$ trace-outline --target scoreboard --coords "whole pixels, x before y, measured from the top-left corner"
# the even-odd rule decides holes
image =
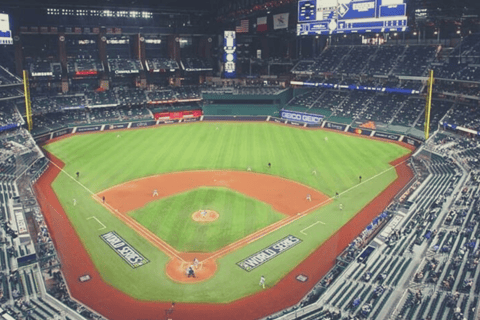
[[[299,0],[298,5],[298,14],[297,35],[314,35],[352,33],[379,32],[402,31],[406,31],[407,27],[406,5],[404,0]]]
[[[12,34],[11,33],[10,27],[9,18],[8,14],[0,13],[0,44],[13,44]]]
[[[224,31],[224,52],[223,56],[224,68],[224,78],[236,78],[236,62],[237,58],[236,49],[236,31]]]

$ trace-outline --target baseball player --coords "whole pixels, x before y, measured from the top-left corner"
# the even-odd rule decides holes
[[[73,199],[73,204],[75,207],[76,203],[76,199]]]
[[[199,260],[195,257],[193,261],[193,265],[195,269],[198,269],[199,264]]]
[[[312,195],[308,194],[307,193],[306,200],[311,201],[311,196]]]
[[[196,278],[196,276],[192,265],[190,266],[189,266],[187,270],[187,275],[189,279],[191,277]]]
[[[158,196],[158,192],[157,189],[154,189],[153,193],[152,197],[153,195],[153,197]]]
[[[260,279],[259,285],[263,287],[264,290],[265,288],[265,277],[262,275]]]
[[[106,199],[104,195],[102,198],[102,203],[106,203],[105,202]]]
[[[339,204],[339,209],[342,210],[343,210],[343,204]]]
[[[205,218],[207,214],[207,210],[202,210],[202,212],[201,213],[203,218]]]

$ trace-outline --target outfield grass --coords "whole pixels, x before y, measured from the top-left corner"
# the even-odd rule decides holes
[[[186,302],[228,302],[259,291],[258,281],[261,274],[267,275],[267,285],[273,285],[297,265],[384,189],[396,178],[396,174],[388,162],[408,153],[407,149],[394,144],[321,130],[307,130],[264,123],[197,123],[124,131],[118,139],[117,132],[79,135],[50,144],[45,148],[67,163],[64,169],[68,174],[60,174],[52,185],[58,197],[96,266],[106,282],[138,299]],[[91,194],[126,181],[155,174],[187,170],[214,169],[244,170],[250,166],[253,171],[281,176],[310,186],[330,196],[338,192],[346,191],[340,199],[220,259],[216,276],[201,283],[184,285],[173,282],[165,274],[165,267],[168,257],[112,215],[102,206],[92,199]],[[234,263],[290,234],[302,238],[303,242],[251,272],[245,272]],[[146,265],[134,270],[128,265],[100,239],[99,235],[111,230],[115,231],[151,261]],[[326,224],[317,224],[305,235],[299,231],[320,220]],[[68,241],[68,235],[60,234],[58,241]],[[92,216],[108,227],[102,230]],[[357,188],[359,174],[363,177],[363,184]],[[338,207],[339,200],[345,205],[341,212]],[[73,177],[78,170],[80,174],[79,182]],[[74,197],[78,205],[72,206]],[[271,161],[272,169],[266,168]],[[318,175],[311,175],[314,169]]]
[[[281,220],[285,215],[275,211],[267,204],[234,191],[222,188],[202,188],[187,192],[152,202],[144,207],[132,212],[131,216],[162,239],[181,252],[213,252],[262,228]],[[201,223],[194,221],[191,216],[193,212],[204,209],[213,210],[219,213],[219,218],[213,222]]]

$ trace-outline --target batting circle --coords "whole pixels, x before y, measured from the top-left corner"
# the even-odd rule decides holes
[[[215,211],[211,210],[201,210],[194,212],[192,215],[192,219],[197,222],[212,222],[218,219],[219,218],[219,214]]]

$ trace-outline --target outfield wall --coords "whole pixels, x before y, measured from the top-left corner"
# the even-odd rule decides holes
[[[246,116],[251,115],[255,116],[262,115],[267,116],[269,115],[274,116],[278,116],[280,107],[277,105],[259,105],[251,104],[253,105],[237,104],[213,104],[203,106],[203,110],[205,115],[211,115],[242,116]]]
[[[324,121],[317,124],[309,124],[301,122],[289,120],[273,116],[257,115],[247,114],[249,115],[212,115],[206,114],[203,116],[194,118],[178,119],[168,120],[164,119],[133,122],[83,126],[79,126],[71,128],[65,128],[44,134],[34,136],[35,141],[40,144],[44,143],[50,140],[69,134],[106,131],[157,126],[167,124],[203,121],[244,121],[271,122],[298,127],[311,128],[321,128],[343,132],[362,136],[406,143],[417,148],[421,146],[423,142],[417,138],[406,135],[396,134],[368,129],[353,128],[350,125],[328,121]]]

